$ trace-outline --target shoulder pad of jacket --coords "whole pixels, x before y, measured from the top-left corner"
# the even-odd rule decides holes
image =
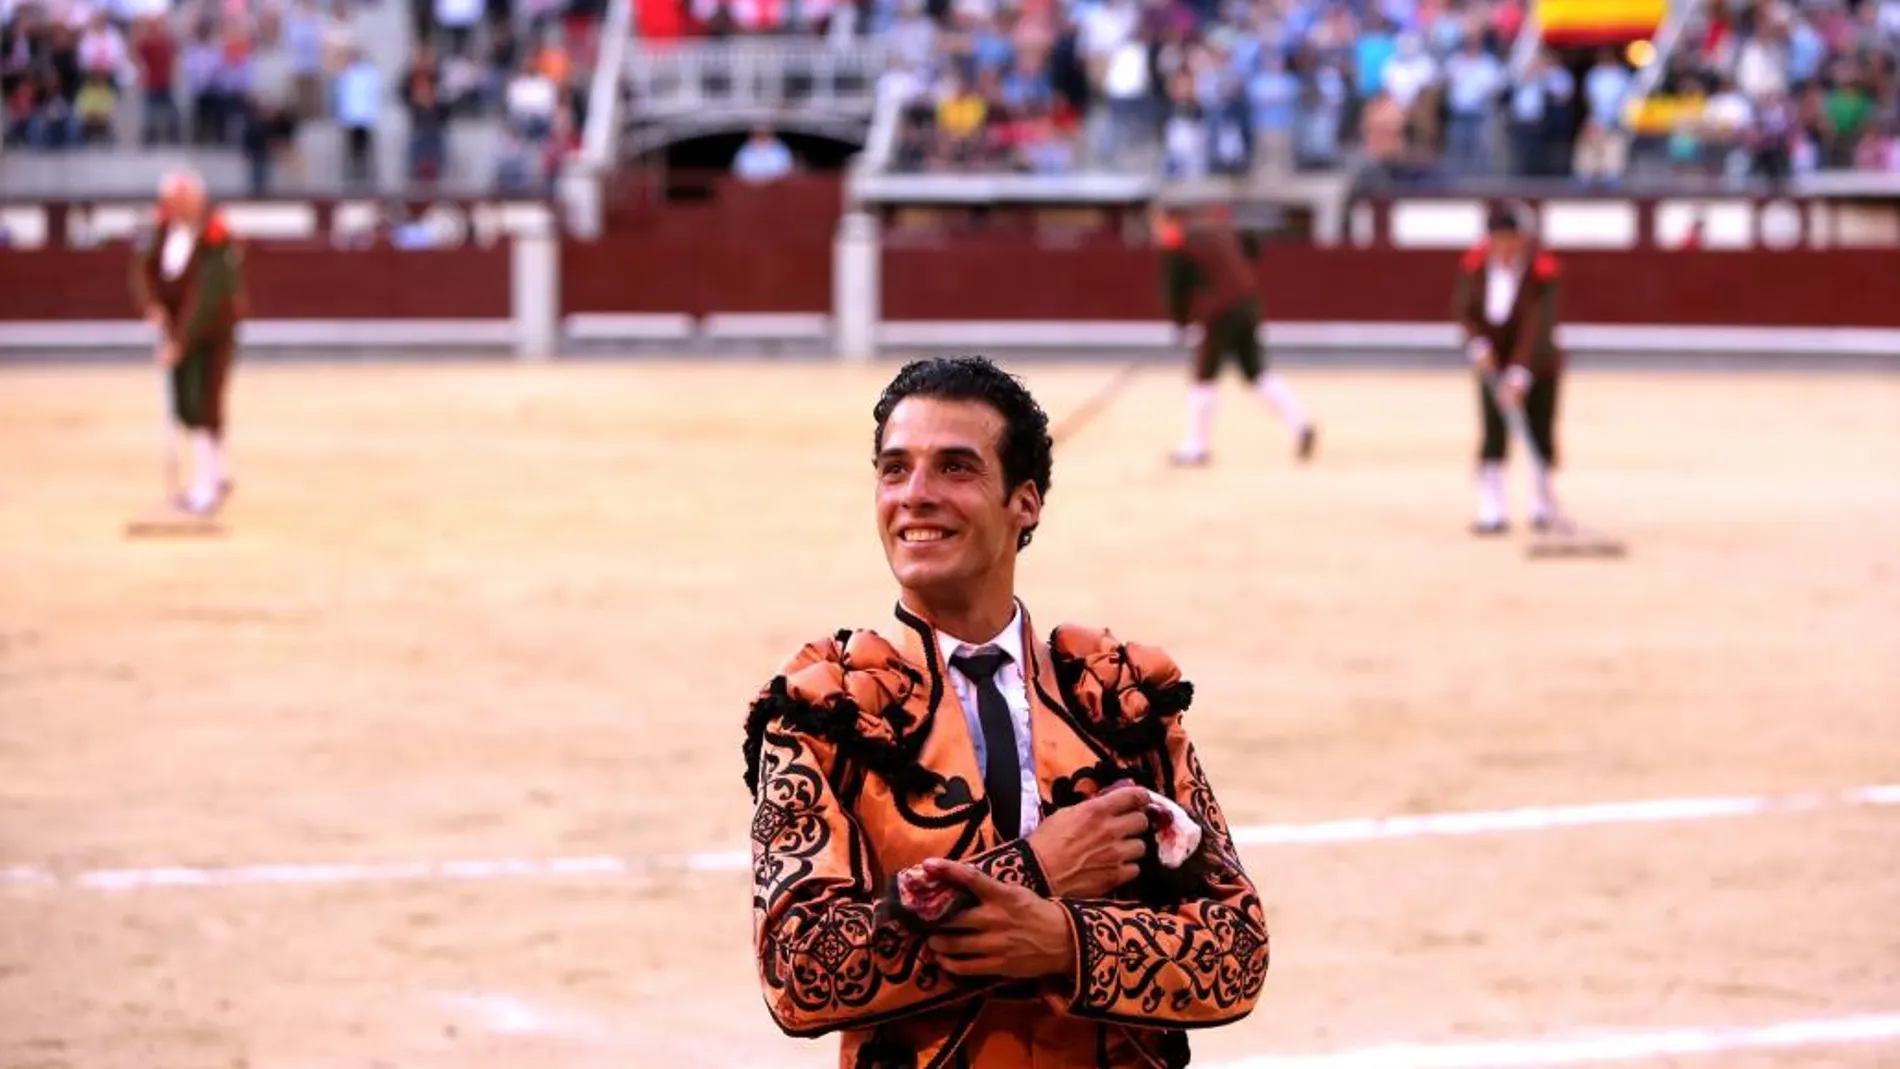
[[[1159,748],[1165,740],[1169,724],[1190,706],[1194,686],[1183,678],[1174,658],[1158,646],[1122,641],[1108,629],[1065,623],[1052,632],[1049,644],[1062,699],[1082,728],[1121,754],[1130,755]]]
[[[928,685],[923,673],[904,659],[898,649],[874,631],[844,629],[802,646],[760,691],[749,708],[746,725],[745,755],[747,788],[755,793],[765,732],[772,727],[821,740],[858,755],[892,779],[906,778],[913,769],[908,744],[918,724],[907,705],[914,692]]]

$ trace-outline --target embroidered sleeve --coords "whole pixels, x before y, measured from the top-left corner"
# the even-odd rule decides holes
[[[843,1028],[860,1028],[937,1009],[994,988],[996,982],[959,979],[941,969],[925,942],[927,934],[879,905],[890,877],[871,854],[857,816],[839,797],[835,785],[841,756],[847,749],[869,766],[895,771],[893,753],[901,753],[909,740],[907,721],[896,709],[912,680],[892,663],[893,653],[872,637],[840,633],[836,640],[808,645],[761,694],[748,721],[747,782],[753,793],[752,847],[754,940],[758,971],[769,1010],[782,1031],[795,1036],[815,1036]],[[997,879],[1048,891],[1040,869],[1028,845],[1018,839],[965,860]]]
[[[1074,984],[1066,1010],[1080,1017],[1146,1027],[1176,1028],[1219,1025],[1247,1016],[1257,1002],[1268,970],[1269,948],[1264,912],[1256,887],[1244,871],[1217,800],[1183,727],[1171,721],[1166,742],[1165,785],[1169,794],[1205,829],[1203,886],[1172,909],[1161,909],[1101,900],[1061,900],[1072,925],[1077,953]]]
[[[933,1009],[981,991],[941,970],[924,943],[925,935],[876,917],[877,878],[856,820],[841,808],[828,782],[834,746],[775,724],[765,728],[752,830],[754,934],[758,971],[773,1020],[790,1036],[811,1037],[843,1028],[859,1028]]]
[[[1050,897],[1050,888],[1033,850],[1024,838],[1005,842],[970,859],[971,865],[1001,883],[1023,886],[1043,897]]]

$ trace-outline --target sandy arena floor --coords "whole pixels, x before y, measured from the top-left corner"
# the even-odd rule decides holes
[[[846,625],[885,625],[893,591],[870,525],[869,408],[891,369],[714,365],[244,367],[234,393],[235,496],[224,540],[126,541],[120,524],[156,495],[158,427],[152,372],[134,367],[0,372],[0,1067],[72,1069],[827,1066],[836,1042],[781,1039],[760,1004],[748,953],[747,879],[714,856],[697,871],[553,873],[550,859],[731,851],[746,845],[739,729],[750,695],[800,642]],[[1200,689],[1189,722],[1230,817],[1238,826],[1719,795],[1761,799],[1900,782],[1900,377],[1577,373],[1565,403],[1572,507],[1632,542],[1626,561],[1528,562],[1520,545],[1469,539],[1472,388],[1456,373],[1294,372],[1291,381],[1326,429],[1317,464],[1294,467],[1283,428],[1230,382],[1211,469],[1179,473],[1160,462],[1181,429],[1181,376],[1153,371],[1060,455],[1043,527],[1024,561],[1023,587],[1041,628],[1072,618],[1169,647]],[[1256,845],[1246,855],[1269,900],[1275,964],[1261,1008],[1240,1025],[1195,1036],[1196,1065],[1326,1069],[1555,1064],[1579,1031],[1633,1029],[1626,1064],[1739,1068],[1900,1066],[1900,794],[1829,795],[1803,811],[1434,836]],[[1762,1048],[1751,1028],[1863,1016],[1889,1039]],[[1026,376],[1056,416],[1078,404],[1111,370],[1028,366]],[[420,877],[402,864],[469,859],[533,861],[534,870]],[[1473,1051],[1313,1058],[1392,1043],[1479,1044]],[[1655,1033],[1679,1028],[1729,1052],[1690,1058]],[[1525,1061],[1499,1061],[1502,1042],[1532,1043]]]

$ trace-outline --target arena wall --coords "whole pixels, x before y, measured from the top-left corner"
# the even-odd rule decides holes
[[[1167,346],[1152,251],[1139,239],[1140,204],[888,205],[847,215],[837,180],[814,176],[760,188],[722,179],[685,204],[627,196],[610,208],[605,236],[594,242],[554,236],[552,209],[537,202],[434,201],[409,204],[392,227],[383,205],[365,201],[261,201],[226,205],[233,227],[247,238],[253,309],[247,343],[304,347],[402,346],[560,350],[574,345],[768,343],[854,350],[962,345],[1115,348]],[[1900,208],[1887,204],[1733,198],[1651,200],[1602,195],[1527,202],[1544,235],[1563,255],[1568,343],[1574,348],[1900,353]],[[1327,247],[1268,225],[1260,270],[1270,343],[1303,347],[1431,350],[1450,347],[1449,274],[1458,253],[1478,237],[1485,202],[1452,195],[1357,200],[1349,207],[1342,241]],[[142,345],[145,331],[130,308],[125,240],[143,221],[142,203],[0,204],[0,351]],[[536,298],[559,318],[542,333],[520,329]],[[837,345],[855,321],[862,344]]]

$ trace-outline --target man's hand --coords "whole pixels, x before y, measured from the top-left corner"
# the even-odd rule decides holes
[[[1147,850],[1144,837],[1151,825],[1145,810],[1148,800],[1145,790],[1108,790],[1080,804],[1056,811],[1038,825],[1027,840],[1054,897],[1100,898],[1135,879],[1139,872],[1137,864]]]
[[[1002,883],[961,862],[933,859],[923,862],[928,874],[948,884],[962,888],[975,895],[978,904],[958,914],[926,942],[945,970],[957,976],[1031,979],[1071,973],[1075,959],[1074,936],[1062,907],[1024,887]]]
[[[1519,364],[1508,367],[1498,381],[1499,403],[1507,407],[1518,407],[1522,402],[1529,385],[1531,377],[1528,371]]]
[[[167,316],[163,306],[155,302],[147,305],[145,312],[145,319],[154,326],[163,330],[167,321]]]
[[[1496,357],[1489,342],[1482,338],[1474,338],[1467,345],[1467,355],[1481,376],[1489,376],[1496,371]]]
[[[169,369],[177,366],[181,358],[181,347],[177,341],[168,338],[160,341],[155,357],[158,366]]]

